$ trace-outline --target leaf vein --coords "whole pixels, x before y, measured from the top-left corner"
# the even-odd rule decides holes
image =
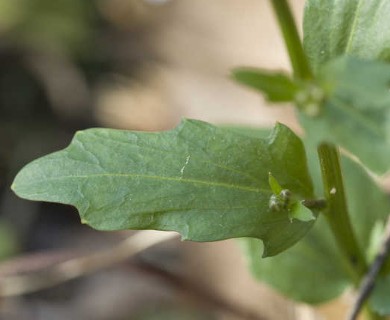
[[[237,189],[250,192],[263,193],[267,193],[272,194],[271,190],[266,189],[256,188],[241,185],[229,184],[221,182],[205,181],[201,180],[184,178],[176,177],[172,177],[158,176],[138,174],[134,174],[108,173],[103,174],[79,175],[73,175],[57,177],[53,177],[45,179],[44,182],[56,180],[67,179],[80,179],[101,178],[108,177],[131,178],[140,178],[156,180],[168,181],[172,181],[182,183],[197,184],[204,185],[221,187],[231,189]]]
[[[363,2],[362,0],[359,0],[356,7],[354,15],[350,33],[349,34],[348,40],[345,48],[345,52],[348,53],[351,48],[350,48],[352,45],[352,41],[356,32],[357,25],[358,23],[360,10],[362,6]]]

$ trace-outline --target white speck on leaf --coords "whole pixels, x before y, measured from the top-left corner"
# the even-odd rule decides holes
[[[334,186],[330,191],[330,194],[334,195],[335,193],[336,195],[337,190]]]
[[[184,166],[181,168],[180,173],[180,178],[182,178],[184,173],[184,171],[190,160],[190,155],[188,155],[185,162]]]

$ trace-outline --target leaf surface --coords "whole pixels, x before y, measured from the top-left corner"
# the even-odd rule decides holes
[[[12,188],[20,196],[27,199],[62,203],[76,206],[84,223],[101,230],[140,229],[174,230],[180,232],[185,240],[210,241],[236,237],[255,237],[263,240],[265,245],[264,255],[275,255],[291,246],[304,236],[313,225],[313,221],[290,220],[288,210],[275,211],[270,209],[269,202],[272,192],[268,184],[269,171],[273,174],[284,188],[288,189],[300,200],[312,197],[312,184],[308,173],[304,147],[300,139],[285,126],[278,124],[266,140],[216,127],[200,121],[188,120],[182,122],[175,130],[159,133],[146,133],[105,129],[94,129],[78,132],[69,147],[28,164],[16,177]]]
[[[383,316],[390,315],[390,299],[389,301],[390,293],[390,275],[385,276],[381,276],[377,279],[372,295],[369,300],[369,302],[374,310],[378,313]]]
[[[254,68],[236,68],[232,73],[234,79],[238,82],[258,91],[262,92],[267,100],[273,102],[289,102],[293,101],[298,90],[299,86],[287,75],[279,72],[272,72]]]
[[[366,59],[381,60],[390,62],[390,27],[389,23],[390,9],[390,2],[387,0],[372,0],[368,1],[346,0],[306,0],[304,19],[304,47],[312,65],[316,69],[321,65],[334,58],[344,54]]]
[[[347,57],[340,57],[322,66],[318,73],[318,81],[325,93],[325,100],[321,108],[321,113],[314,118],[301,113],[301,122],[307,133],[311,133],[307,136],[316,143],[326,141],[340,145],[356,156],[370,169],[378,174],[382,174],[388,171],[390,166],[390,65],[380,62],[363,60]]]

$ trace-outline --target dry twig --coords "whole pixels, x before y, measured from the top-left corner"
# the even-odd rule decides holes
[[[164,269],[157,265],[143,261],[138,261],[131,264],[130,267],[134,268],[138,271],[158,278],[164,281],[169,285],[190,295],[195,300],[209,308],[226,312],[240,319],[247,320],[265,320],[266,318],[257,314],[255,311],[252,311],[234,304],[222,297],[211,292],[198,283],[184,276],[181,276],[168,270]]]
[[[174,232],[141,231],[129,237],[113,248],[87,255],[81,256],[82,252],[72,252],[66,251],[51,253],[44,253],[15,259],[0,265],[0,297],[20,295],[37,291],[51,287],[124,261],[134,255],[150,247],[178,236]],[[157,277],[177,289],[182,290],[207,307],[229,313],[244,320],[264,320],[265,318],[258,315],[254,312],[233,304],[219,296],[215,295],[189,279],[146,262],[134,261],[128,266],[147,275]]]
[[[21,270],[17,270],[11,276],[9,268],[0,267],[0,297],[20,295],[33,292],[54,286],[61,283],[77,278],[92,272],[117,264],[146,249],[160,243],[178,237],[177,233],[171,232],[149,231],[140,231],[124,240],[118,245],[110,249],[75,258],[46,267],[42,268],[30,268],[33,269],[39,269],[23,274],[14,274]],[[49,257],[49,263],[57,259],[64,260],[65,254]]]

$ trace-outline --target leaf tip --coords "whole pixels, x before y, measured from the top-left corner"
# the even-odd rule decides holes
[[[230,75],[233,79],[237,79],[237,77],[239,77],[243,70],[243,68],[241,67],[236,67],[230,70]]]
[[[282,191],[283,189],[277,180],[272,174],[272,172],[268,172],[268,182],[270,187],[272,191],[275,195],[279,195]]]
[[[19,172],[14,179],[10,187],[10,188],[17,196],[22,197],[21,193],[20,192],[20,182],[19,184],[20,176],[21,172],[23,172],[23,168],[22,171]]]
[[[262,240],[263,246],[262,245],[263,249],[261,256],[262,259],[267,258],[273,256],[272,251],[271,253],[269,252],[273,250],[270,250],[269,246],[266,241]]]

